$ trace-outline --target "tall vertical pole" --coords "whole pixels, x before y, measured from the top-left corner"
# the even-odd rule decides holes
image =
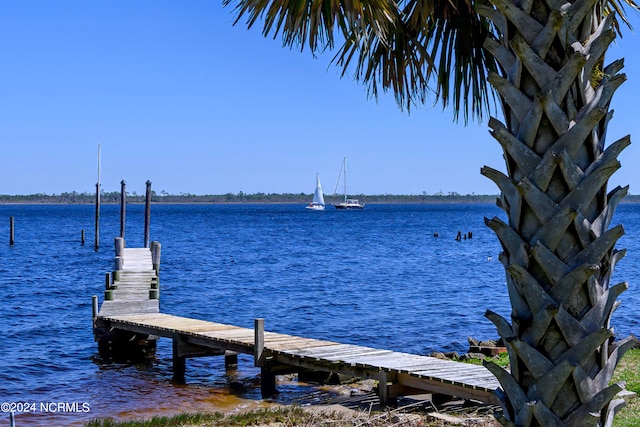
[[[9,242],[10,246],[13,246],[15,241],[15,225],[14,216],[10,216],[10,231]]]
[[[347,184],[347,160],[345,156],[344,161],[344,183],[343,181],[344,187],[344,201],[346,204],[347,197],[347,193],[348,189]]]
[[[121,184],[121,189],[120,212],[120,237],[124,238],[125,236],[126,209],[126,181],[122,179]]]
[[[99,247],[99,230],[100,208],[100,184],[96,182],[96,198],[95,205],[96,203],[95,212],[95,238],[94,249],[97,251]]]
[[[144,248],[149,248],[150,238],[150,217],[151,195],[151,181],[147,180],[146,185],[145,210],[144,238]]]
[[[96,197],[95,220],[95,243],[94,247],[97,252],[99,245],[99,231],[100,209],[100,189],[101,191],[100,184],[100,150],[101,148],[99,143],[98,146],[98,180],[96,186]]]

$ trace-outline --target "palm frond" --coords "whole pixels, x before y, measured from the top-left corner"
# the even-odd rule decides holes
[[[367,86],[369,95],[377,98],[381,92],[391,91],[400,107],[409,111],[415,106],[427,103],[429,99],[442,104],[443,108],[452,107],[455,121],[462,114],[466,123],[470,117],[480,120],[495,107],[495,94],[486,81],[489,71],[497,71],[496,61],[483,47],[484,41],[494,30],[490,22],[476,13],[475,7],[485,0],[347,0],[224,0],[224,6],[235,4],[236,24],[244,17],[249,28],[263,20],[263,35],[282,36],[283,45],[290,47],[309,48],[313,53],[327,49],[333,49],[337,40],[341,43],[332,62],[342,68],[342,76],[352,74],[356,79]],[[626,5],[637,10],[638,6],[634,0],[600,0],[602,14],[614,13],[630,27],[625,14]]]
[[[350,35],[333,60],[343,68],[343,76],[351,67],[356,79],[367,84],[370,96],[377,97],[381,92],[392,91],[399,106],[409,111],[413,106],[423,104],[430,98],[435,102],[440,101],[444,109],[452,103],[455,121],[463,113],[465,123],[472,117],[482,119],[484,112],[490,111],[492,92],[486,82],[487,72],[497,69],[495,62],[482,46],[489,30],[489,24],[476,14],[466,0],[414,0],[405,4],[385,32],[387,40],[380,40],[375,32],[363,27],[359,33]]]
[[[307,45],[312,52],[333,47],[335,34],[338,31],[344,35],[351,33],[351,28],[358,25],[362,21],[371,23],[371,28],[379,32],[379,36],[384,37],[383,33],[380,28],[384,28],[392,17],[396,5],[390,0],[238,0],[224,0],[222,5],[227,6],[235,2],[234,10],[237,15],[234,24],[238,23],[243,17],[247,17],[246,23],[249,28],[260,20],[264,20],[263,35],[273,34],[274,39],[282,33],[283,45],[291,47],[298,46],[302,49]]]
[[[413,106],[426,103],[430,98],[447,106],[453,99],[454,119],[462,109],[466,121],[470,115],[480,117],[489,100],[485,69],[493,69],[493,60],[483,51],[482,44],[488,27],[473,11],[469,0],[410,0],[400,4],[390,0],[224,0],[224,6],[235,4],[236,23],[245,17],[248,28],[263,20],[263,35],[282,36],[283,44],[290,47],[297,46],[302,50],[307,47],[313,52],[333,47],[337,38],[343,42],[334,58],[334,63],[343,69],[343,75],[352,73],[356,79],[367,86],[370,96],[378,97],[381,92],[392,91],[399,106],[409,111]]]
[[[626,10],[630,8],[631,9],[636,11],[640,10],[640,6],[633,0],[603,0],[603,4],[601,6],[601,10],[603,10],[603,14],[607,15],[611,13],[615,13],[620,19],[626,25],[628,29],[632,29],[632,26],[630,22],[627,17]],[[624,35],[620,29],[619,21],[616,19],[613,24],[614,27],[618,36]]]

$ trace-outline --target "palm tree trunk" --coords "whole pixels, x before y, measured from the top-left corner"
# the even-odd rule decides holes
[[[487,40],[485,47],[500,61],[501,75],[492,75],[489,80],[500,96],[506,123],[491,119],[489,124],[493,137],[503,146],[507,175],[485,166],[481,172],[496,183],[502,192],[497,204],[507,213],[508,224],[496,217],[485,222],[499,237],[503,250],[500,258],[505,268],[508,291],[512,307],[511,322],[492,312],[485,314],[496,326],[508,349],[511,363],[510,374],[491,363],[487,366],[501,381],[504,416],[500,422],[510,426],[610,426],[615,413],[625,402],[615,396],[624,388],[624,384],[609,385],[614,368],[624,352],[635,343],[632,338],[614,342],[610,319],[618,297],[627,287],[626,283],[611,285],[610,280],[615,264],[625,253],[613,248],[624,232],[622,226],[609,228],[614,210],[628,189],[618,187],[607,194],[607,180],[620,167],[617,156],[631,142],[627,136],[605,148],[606,128],[612,116],[609,106],[613,93],[625,81],[622,59],[603,68],[604,54],[615,37],[612,14],[600,21],[595,0],[577,0],[572,4],[546,0],[491,0],[493,7],[484,7],[479,12],[492,21],[500,38]]]

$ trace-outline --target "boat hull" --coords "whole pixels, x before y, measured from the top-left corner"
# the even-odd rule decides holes
[[[348,204],[340,203],[333,206],[337,209],[344,210],[359,210],[364,209],[364,204]]]
[[[345,200],[342,202],[334,205],[335,208],[338,209],[348,210],[353,209],[364,209],[365,205],[364,203],[360,203],[358,199],[350,199],[345,197]]]
[[[325,210],[325,206],[323,205],[311,204],[307,206],[306,205],[306,209],[317,211],[320,211]]]

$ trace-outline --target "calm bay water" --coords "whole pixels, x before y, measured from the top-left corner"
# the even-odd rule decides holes
[[[468,335],[481,339],[496,338],[494,326],[482,316],[488,308],[508,317],[509,309],[497,239],[484,224],[483,217],[503,216],[499,208],[489,205],[368,205],[364,211],[340,211],[310,212],[297,205],[152,205],[151,239],[162,242],[161,287],[161,312],[250,327],[255,317],[265,317],[266,330],[420,354],[438,350],[466,352]],[[102,297],[104,276],[113,266],[113,239],[119,232],[119,206],[103,205],[99,251],[93,251],[94,206],[81,205],[0,205],[0,320],[2,327],[0,350],[0,402],[35,403],[35,412],[16,414],[16,425],[80,425],[93,418],[112,416],[118,418],[198,410],[232,410],[263,405],[252,360],[241,355],[237,372],[225,373],[221,356],[188,360],[186,386],[171,382],[171,341],[160,340],[155,360],[147,364],[129,365],[106,363],[99,358],[91,327],[91,295]],[[640,221],[640,205],[620,205],[614,224],[623,223],[626,233],[617,246],[628,249],[627,256],[617,265],[613,283],[628,280],[631,288],[621,296],[622,304],[612,319],[619,337],[639,333]],[[129,247],[141,247],[143,242],[143,205],[128,205],[125,238]],[[274,400],[283,403],[309,392],[311,388],[293,383],[280,386],[281,394]],[[16,245],[8,246],[9,216],[15,216]],[[76,411],[70,413],[49,404],[58,402],[76,404]],[[473,232],[473,239],[455,241],[457,231]],[[88,243],[80,246],[80,234],[85,229]],[[242,391],[230,391],[231,384],[244,384]],[[7,413],[0,413],[0,425],[9,418]]]

